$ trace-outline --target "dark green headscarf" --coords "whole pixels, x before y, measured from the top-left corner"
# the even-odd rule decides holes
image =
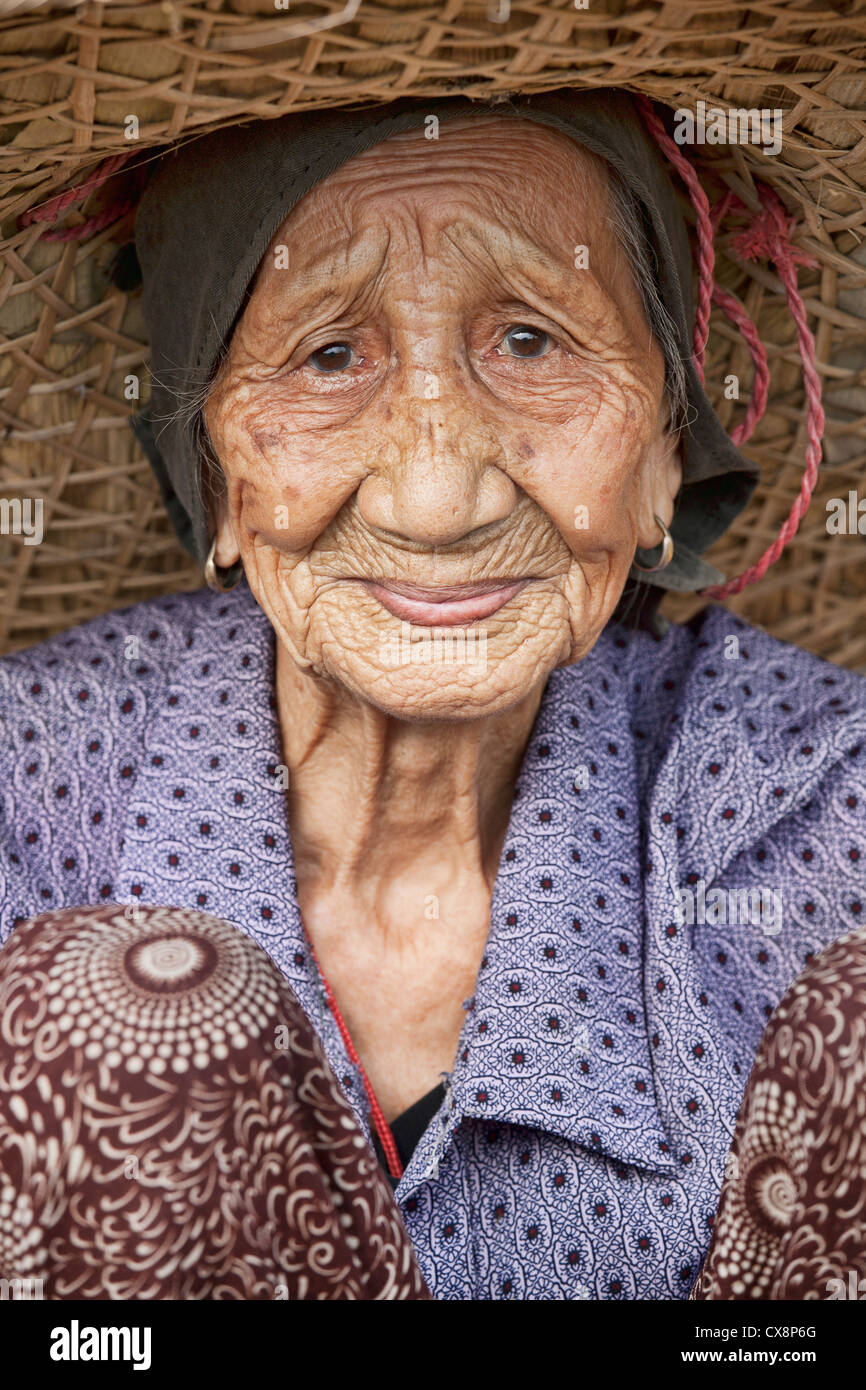
[[[143,308],[152,346],[152,393],[149,408],[131,422],[155,469],[170,517],[185,547],[203,564],[209,548],[208,520],[201,479],[201,441],[194,403],[211,378],[232,333],[261,259],[279,226],[302,196],[347,160],[395,134],[424,126],[425,118],[434,114],[440,122],[474,113],[530,119],[562,132],[609,162],[636,196],[644,215],[641,229],[662,301],[675,324],[686,377],[689,422],[683,437],[684,477],[671,528],[677,548],[670,566],[638,583],[670,589],[695,590],[722,579],[699,555],[726,530],[752,494],[759,474],[730,442],[701,385],[692,362],[692,263],[687,230],[669,176],[628,95],[620,91],[559,91],[481,103],[460,97],[440,100],[406,100],[363,110],[329,110],[237,125],[175,147],[155,162],[136,217],[136,250],[143,277]]]

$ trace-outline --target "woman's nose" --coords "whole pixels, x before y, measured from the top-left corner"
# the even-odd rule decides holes
[[[450,390],[421,400],[410,397],[392,406],[391,425],[378,450],[374,467],[358,491],[357,506],[365,523],[402,541],[431,547],[453,545],[477,529],[506,520],[516,505],[517,489],[505,470],[505,451],[494,430],[470,405]],[[430,390],[438,389],[436,377]]]

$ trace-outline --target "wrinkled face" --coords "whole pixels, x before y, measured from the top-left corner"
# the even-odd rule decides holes
[[[661,540],[653,512],[669,522],[680,476],[677,448],[665,429],[664,360],[649,331],[637,286],[609,223],[605,165],[566,137],[531,122],[489,117],[442,123],[437,140],[416,132],[391,139],[347,163],[304,197],[272,239],[204,413],[227,483],[215,559],[224,566],[241,556],[251,588],[294,660],[403,719],[472,718],[504,710],[526,696],[558,665],[578,661],[591,648],[617,603],[637,546],[653,547]]]

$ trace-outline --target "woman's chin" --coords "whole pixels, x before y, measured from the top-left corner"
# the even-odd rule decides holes
[[[493,717],[515,707],[530,693],[530,689],[516,690],[505,682],[487,681],[483,687],[469,685],[460,679],[444,681],[437,687],[408,677],[402,680],[384,679],[366,679],[367,673],[342,672],[336,678],[358,698],[387,716],[407,723],[466,722]]]
[[[321,673],[351,691],[358,698],[394,718],[410,722],[465,721],[490,717],[519,705],[557,664],[557,651],[539,636],[510,644],[505,633],[493,638],[481,625],[458,630],[405,626],[403,632],[380,643],[372,652],[323,642]]]
[[[412,722],[473,720],[505,712],[529,696],[566,657],[572,646],[570,615],[562,589],[552,581],[529,586],[484,620],[454,625],[427,625],[404,620],[387,611],[367,590],[356,584],[333,584],[322,591],[311,605],[305,627],[304,653],[314,673],[350,691],[355,697],[396,718]]]

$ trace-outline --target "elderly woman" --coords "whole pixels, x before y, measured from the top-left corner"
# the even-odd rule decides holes
[[[228,1263],[273,1215],[238,1109],[259,1064],[288,1106],[286,1127],[321,1176],[325,1075],[336,1125],[358,1133],[365,1189],[394,1249],[390,1278],[363,1293],[376,1241],[352,1245],[356,1281],[320,1294],[296,1229],[293,1256],[304,1296],[424,1296],[446,1299],[686,1298],[707,1252],[738,1107],[768,1018],[803,966],[866,912],[864,683],[711,607],[686,627],[664,627],[653,615],[662,587],[698,589],[716,577],[699,555],[748,501],[756,476],[726,437],[691,364],[690,260],[684,222],[663,166],[625,95],[558,92],[478,109],[462,99],[257,123],[197,140],[156,164],[135,230],[155,366],[151,409],[136,420],[179,532],[203,562],[210,589],[118,612],[3,662],[4,930],[20,953],[7,969],[4,1043],[31,1086],[4,1130],[10,1188],[40,1227],[22,1136],[51,1123],[61,1065],[119,1126],[161,1088],[180,1088],[194,1130],[209,1081],[239,1177],[254,1172],[260,1201],[219,1226]],[[159,1279],[149,1249],[147,1296],[274,1297],[280,1260],[268,1287],[227,1274],[189,1210],[175,1219],[187,1237]],[[61,1286],[109,1297],[95,1258]],[[298,1043],[290,1067],[274,1052],[274,1031],[289,1014]],[[103,911],[22,924],[39,912],[103,904]],[[96,1192],[96,1160],[63,1184]],[[139,1149],[129,1134],[109,1146],[111,1162]],[[403,1229],[363,1134],[390,1180]],[[165,916],[153,904],[220,917]],[[335,1181],[326,1202],[346,1222]],[[99,1116],[78,1138],[89,1155]],[[138,1167],[125,1183],[144,1201]],[[211,1283],[189,1283],[210,1260]]]

